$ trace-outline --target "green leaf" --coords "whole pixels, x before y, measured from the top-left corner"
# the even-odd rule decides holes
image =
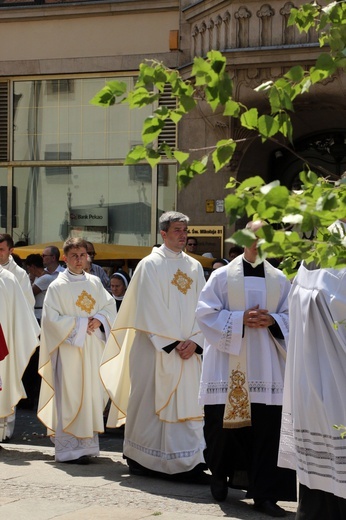
[[[270,204],[278,208],[286,208],[287,205],[289,200],[289,190],[284,186],[278,186],[274,187],[269,191],[265,197],[265,200]]]
[[[195,108],[196,106],[196,102],[191,95],[183,95],[179,97],[179,107],[180,109],[183,108],[185,112],[189,112]]]
[[[264,180],[260,177],[259,176],[255,176],[246,179],[240,184],[237,190],[239,192],[244,191],[250,188],[258,188],[264,185],[265,184]]]
[[[244,247],[251,247],[251,246],[257,239],[256,235],[251,231],[248,229],[237,230],[232,236],[232,239],[238,244],[243,246]]]
[[[187,161],[189,157],[189,153],[182,152],[177,150],[173,152],[174,157],[180,165],[186,162]]]
[[[127,155],[124,165],[136,164],[140,161],[145,159],[146,157],[146,148],[142,145],[138,145],[132,149]]]
[[[117,97],[122,97],[125,93],[127,89],[127,84],[123,82],[116,81],[112,81],[107,83],[105,87],[104,87],[91,99],[89,103],[97,106],[101,106],[106,107],[114,105]]]
[[[310,69],[310,76],[312,83],[316,83],[325,79],[332,75],[336,70],[336,66],[334,61],[330,54],[322,53],[318,58],[315,66]]]
[[[149,116],[143,123],[142,132],[142,139],[144,144],[148,144],[154,141],[158,137],[164,126],[165,122],[157,117],[153,116]]]
[[[174,159],[173,151],[171,147],[165,142],[163,142],[160,146],[160,152],[165,154],[168,159]]]
[[[175,125],[177,125],[185,113],[179,112],[179,110],[174,110],[176,111],[171,111],[170,115],[170,119],[174,122]]]
[[[236,148],[236,143],[232,140],[222,140],[217,143],[217,148],[212,154],[212,158],[214,166],[216,172],[220,170],[220,169],[228,164],[232,158],[233,155]]]
[[[257,129],[258,123],[258,112],[257,108],[250,108],[252,109],[248,110],[242,114],[240,119],[241,121],[242,126],[249,129]]]
[[[227,189],[231,189],[235,188],[235,187],[237,183],[236,179],[233,177],[231,177],[230,176],[229,181],[225,187]]]
[[[225,108],[223,114],[225,116],[229,116],[238,118],[240,113],[240,104],[237,102],[231,99],[229,99],[225,104]]]
[[[223,56],[221,52],[216,50],[212,50],[207,53],[207,57],[211,64],[212,70],[217,74],[221,74],[221,72],[225,70],[226,64],[226,60],[225,56]]]
[[[280,126],[277,120],[271,116],[265,115],[263,115],[258,118],[258,128],[260,133],[264,139],[266,139],[270,137],[275,135],[279,130]]]
[[[161,155],[156,151],[150,148],[151,149],[147,149],[147,154],[146,158],[151,167],[154,168],[161,160]]]
[[[293,66],[285,75],[284,73],[284,77],[295,83],[299,82],[303,79],[305,75],[305,71],[304,70],[301,66]]]
[[[143,87],[139,87],[134,90],[127,95],[126,102],[129,104],[130,108],[140,108],[145,106],[150,105],[160,98],[158,93],[150,93],[147,89]]]
[[[306,171],[304,171],[300,172],[299,177],[300,180],[304,186],[309,187],[314,186],[316,185],[318,181],[318,177],[315,173],[310,170]]]
[[[293,129],[291,119],[289,115],[285,112],[281,112],[275,116],[275,120],[278,122],[279,126],[279,130],[282,134],[283,135],[288,138],[290,142],[293,142]]]
[[[245,209],[246,205],[242,199],[233,194],[230,194],[225,197],[225,211],[228,215],[229,217],[230,223],[234,223],[237,219],[243,217],[245,214]]]

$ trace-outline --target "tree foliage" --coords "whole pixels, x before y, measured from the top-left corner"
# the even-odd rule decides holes
[[[293,133],[291,115],[294,111],[294,102],[297,97],[309,91],[312,85],[346,69],[346,3],[334,1],[323,8],[316,3],[304,5],[291,11],[288,25],[296,25],[301,32],[306,32],[313,28],[317,31],[322,52],[314,65],[307,70],[300,66],[295,66],[277,80],[264,83],[255,90],[267,96],[269,109],[266,113],[259,113],[258,107],[247,107],[232,96],[233,84],[226,67],[226,58],[218,51],[210,51],[205,58],[195,57],[190,80],[184,80],[177,70],[168,69],[162,63],[146,61],[140,65],[137,81],[133,91],[126,93],[126,84],[115,81],[108,83],[90,102],[105,107],[120,103],[126,103],[132,108],[141,108],[156,103],[164,91],[165,85],[170,84],[176,107],[159,106],[144,122],[142,130],[142,143],[129,151],[125,164],[135,164],[146,160],[154,168],[164,157],[177,160],[178,166],[178,184],[180,188],[186,186],[195,176],[205,173],[210,165],[216,173],[229,164],[238,144],[231,138],[218,141],[212,149],[202,151],[199,159],[191,159],[190,153],[171,148],[166,142],[157,147],[157,139],[169,119],[178,124],[183,117],[196,108],[201,95],[213,111],[222,109],[223,115],[238,119],[242,126],[260,136],[263,142],[269,139],[274,140],[282,136],[291,143]],[[277,180],[267,185],[261,177],[256,176],[241,183],[231,177],[226,187],[225,207],[232,224],[242,217],[264,219],[268,224],[259,231],[261,255],[283,257],[286,274],[293,274],[297,260],[313,261],[322,267],[338,267],[346,264],[345,241],[340,235],[330,233],[327,228],[337,219],[345,218],[346,180],[335,183],[319,177],[307,167],[300,175],[301,191],[291,192]],[[235,233],[231,240],[246,246],[256,238],[251,232],[243,230]]]

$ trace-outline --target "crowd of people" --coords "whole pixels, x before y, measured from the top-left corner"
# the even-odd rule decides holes
[[[94,245],[80,238],[68,238],[64,244],[61,266],[59,248],[46,247],[41,255],[29,255],[25,263],[27,272],[13,260],[13,239],[7,234],[0,235],[0,283],[1,287],[0,352],[0,442],[12,437],[14,426],[16,404],[26,396],[37,404],[37,414],[55,445],[55,460],[60,463],[88,465],[99,453],[98,435],[104,431],[106,414],[108,429],[125,425],[123,452],[130,473],[138,476],[209,485],[212,497],[218,502],[226,501],[229,488],[243,489],[256,510],[271,517],[283,517],[287,514],[278,501],[297,501],[296,484],[299,480],[297,520],[346,519],[346,441],[333,426],[345,421],[346,341],[346,269],[319,269],[302,263],[292,285],[279,269],[258,254],[256,237],[250,247],[230,249],[228,259],[214,259],[212,272],[206,281],[202,266],[189,252],[196,253],[197,240],[187,236],[189,217],[172,210],[161,215],[159,223],[163,244],[155,246],[150,254],[139,263],[131,279],[126,271],[118,270],[109,278],[101,267],[94,263]],[[246,225],[254,237],[264,223],[256,220]],[[345,224],[341,222],[329,232],[345,232]]]

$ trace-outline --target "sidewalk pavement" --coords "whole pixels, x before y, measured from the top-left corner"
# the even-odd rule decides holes
[[[16,427],[17,433],[10,443],[2,444],[0,448],[0,520],[139,520],[157,517],[163,520],[190,520],[211,520],[226,517],[230,520],[267,520],[271,517],[256,512],[253,508],[251,500],[245,500],[245,492],[230,489],[227,500],[219,504],[213,500],[208,486],[164,481],[157,479],[130,475],[121,452],[122,438],[110,435],[101,441],[101,454],[92,464],[86,466],[58,463],[54,462],[54,449],[41,434],[33,436],[18,431],[22,420],[28,422],[28,412],[21,412]],[[278,503],[288,511],[287,520],[294,520],[297,503]],[[32,433],[38,433],[33,414],[30,428]],[[112,446],[113,450],[104,450],[102,444]]]

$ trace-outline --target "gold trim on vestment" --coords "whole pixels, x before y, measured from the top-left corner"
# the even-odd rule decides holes
[[[177,287],[180,292],[186,295],[189,289],[191,288],[193,281],[187,274],[178,269],[173,278],[171,282],[171,284]]]
[[[229,386],[229,390],[227,398],[229,403],[225,408],[224,425],[227,428],[236,427],[237,424],[241,424],[242,427],[245,426],[248,420],[248,425],[251,425],[251,420],[249,394],[247,387],[246,374],[238,368],[231,371]],[[232,427],[227,421],[233,421]],[[239,423],[237,422],[237,418],[239,419]]]
[[[88,293],[84,290],[83,290],[81,294],[79,296],[76,302],[76,306],[80,308],[81,308],[81,310],[86,312],[89,314],[94,309],[96,302],[96,300]]]

